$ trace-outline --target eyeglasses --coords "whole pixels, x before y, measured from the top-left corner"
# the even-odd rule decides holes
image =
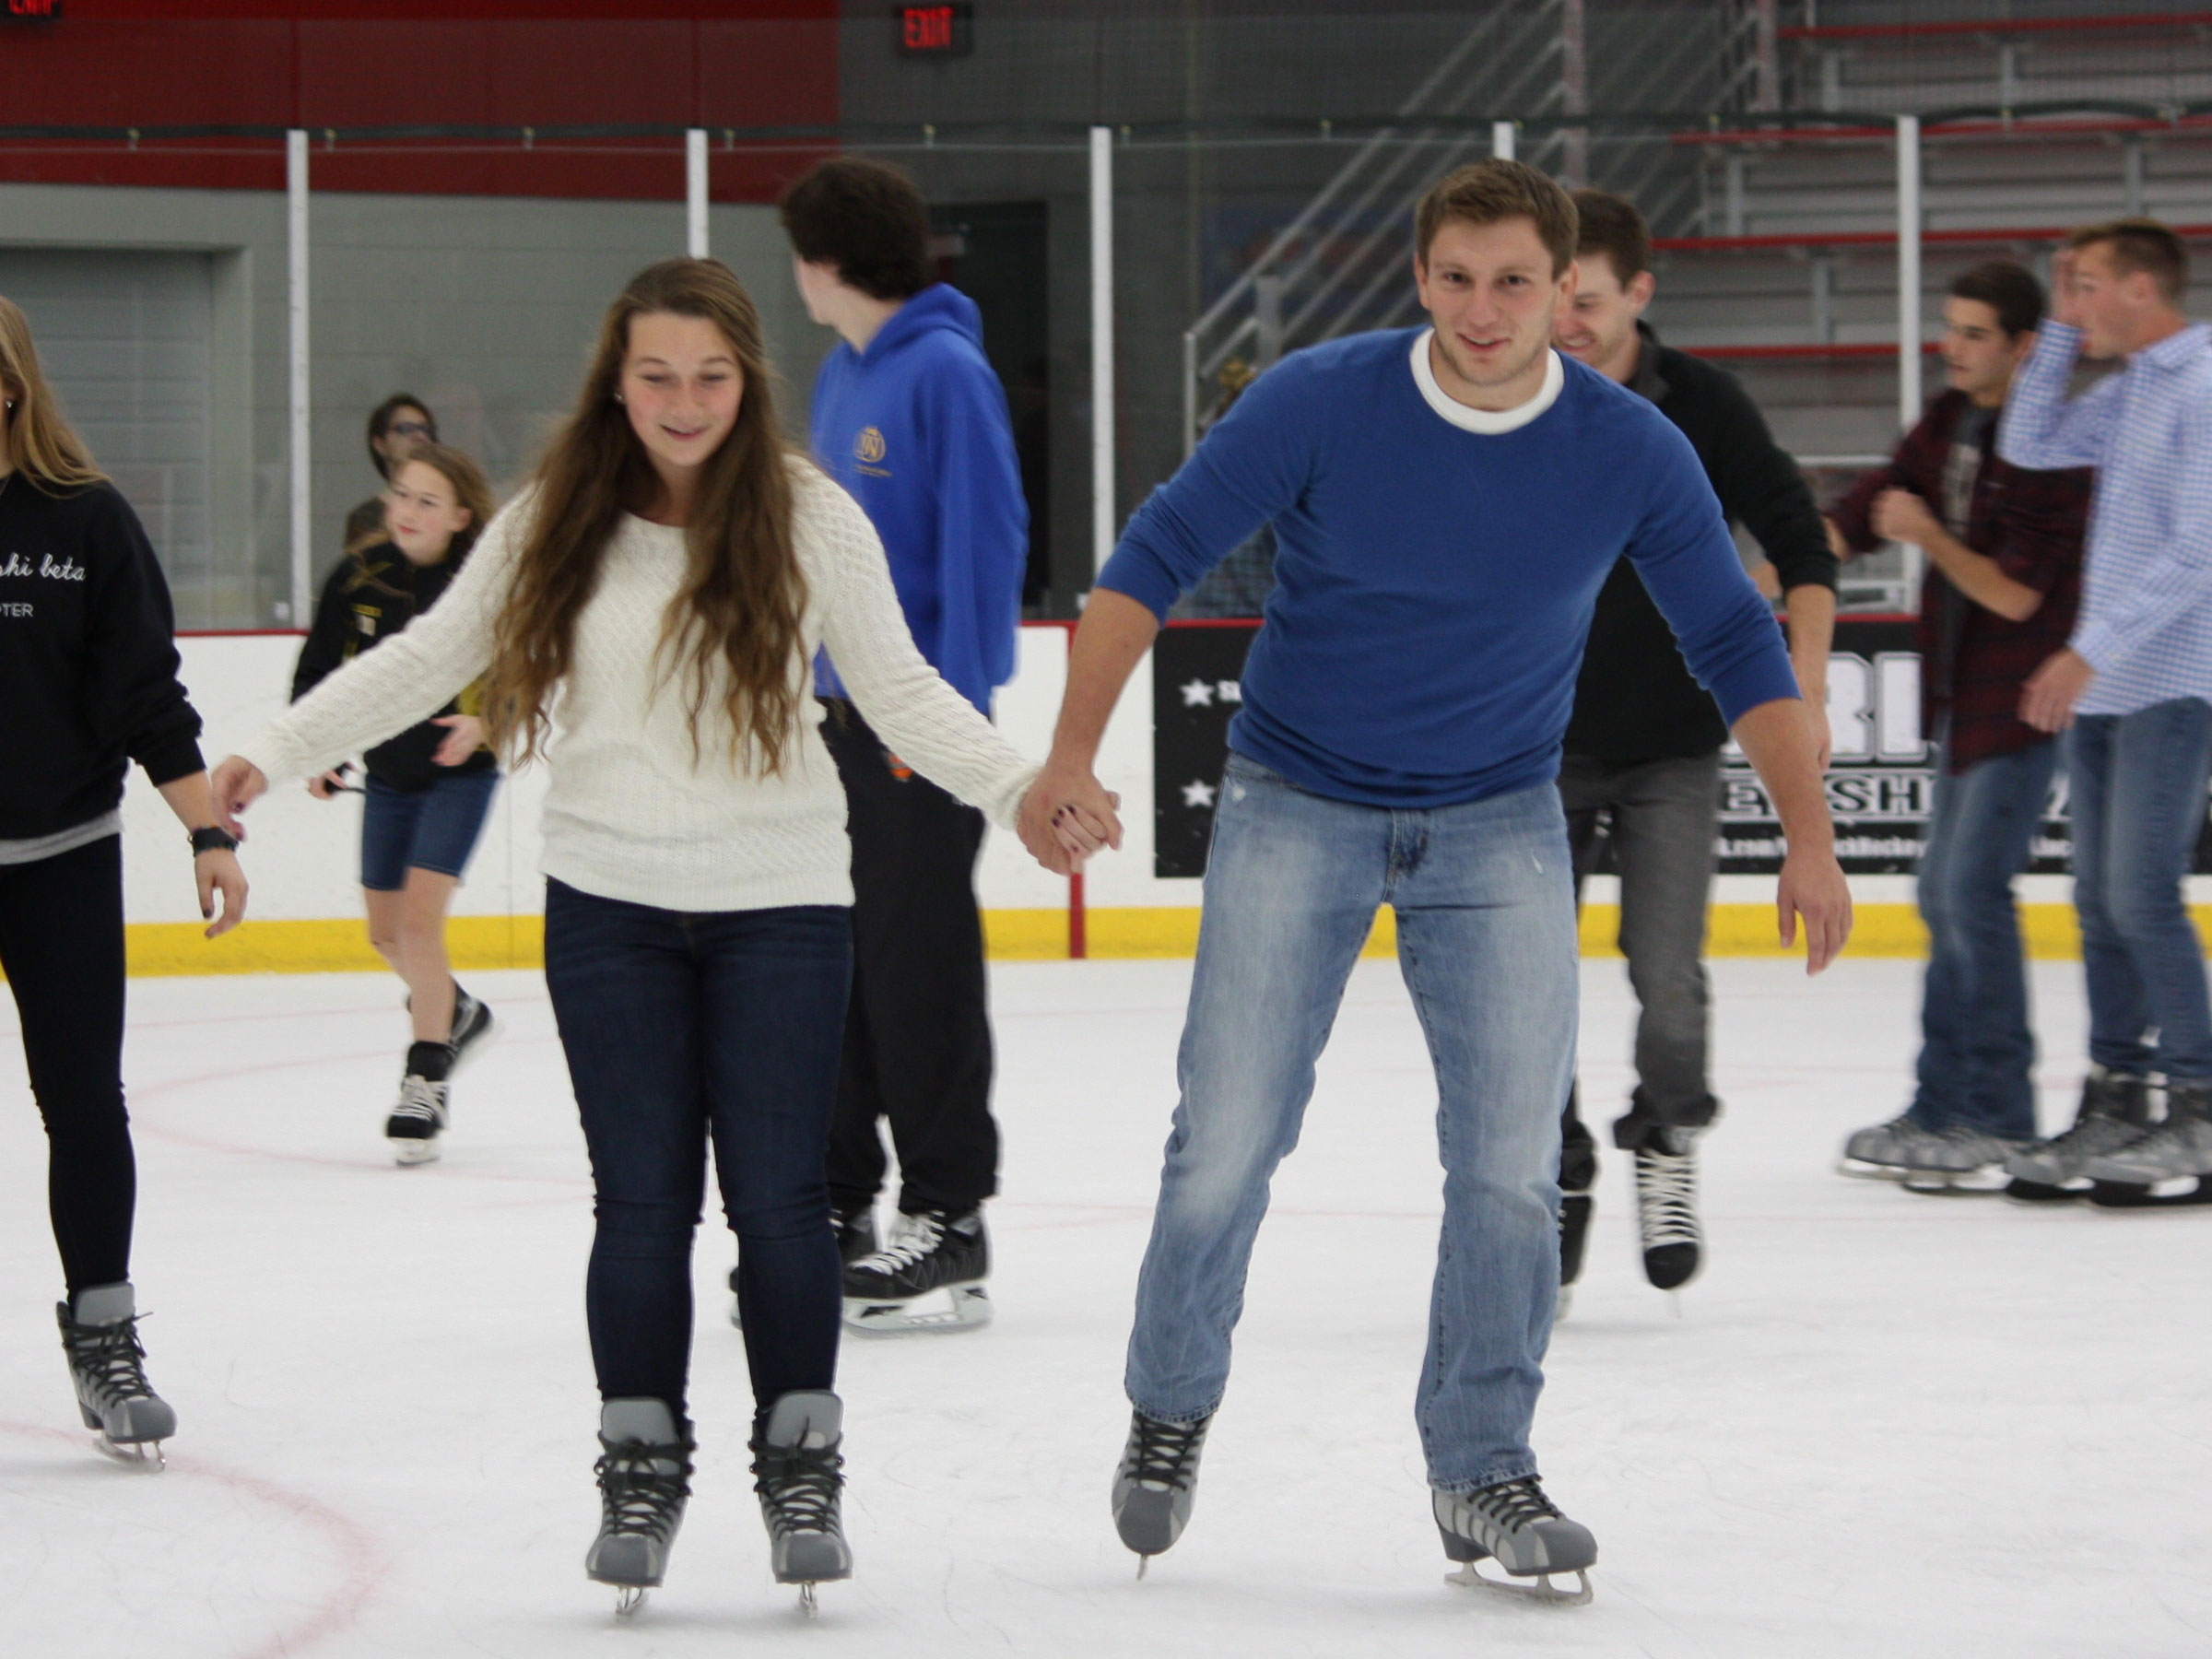
[[[436,429],[429,423],[407,420],[391,422],[386,429],[386,436],[434,438]]]

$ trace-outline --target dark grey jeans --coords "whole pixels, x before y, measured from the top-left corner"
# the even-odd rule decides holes
[[[1621,887],[1620,944],[1641,1009],[1633,1052],[1638,1080],[1630,1112],[1615,1127],[1617,1145],[1634,1147],[1653,1127],[1702,1127],[1718,1111],[1709,1085],[1709,986],[1702,958],[1714,855],[1720,759],[1718,751],[1701,757],[1618,763],[1571,755],[1563,759],[1559,785],[1567,818],[1579,899],[1582,879],[1597,869],[1608,847]],[[1565,1144],[1561,1184],[1571,1190],[1588,1185],[1595,1171],[1592,1143],[1571,1093],[1563,1124]],[[1578,1161],[1590,1173],[1574,1182]]]

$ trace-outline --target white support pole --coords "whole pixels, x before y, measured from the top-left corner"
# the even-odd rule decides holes
[[[293,627],[305,629],[312,620],[312,535],[310,380],[309,285],[310,266],[308,133],[300,128],[287,133],[288,370],[288,433],[290,551],[289,620]]]
[[[686,151],[687,253],[690,258],[703,259],[709,256],[709,165],[708,131],[695,127],[686,132]]]
[[[1093,535],[1094,571],[1104,565],[1115,542],[1114,453],[1115,429],[1112,184],[1112,133],[1106,125],[1089,128],[1089,166]]]
[[[1511,120],[1495,120],[1492,125],[1492,151],[1494,159],[1515,159],[1516,142],[1514,124]]]
[[[1921,162],[1919,117],[1902,114],[1897,118],[1897,163],[1899,411],[1901,429],[1909,429],[1919,421],[1923,411],[1922,355],[1923,341]]]

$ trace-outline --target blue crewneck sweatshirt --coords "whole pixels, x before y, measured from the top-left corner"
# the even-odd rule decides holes
[[[1230,747],[1309,790],[1334,798],[1387,807],[1432,807],[1497,796],[1554,779],[1595,599],[1616,560],[1630,557],[1676,633],[1691,671],[1732,722],[1758,703],[1799,695],[1777,623],[1744,570],[1692,446],[1653,404],[1571,359],[1551,406],[1515,430],[1478,433],[1455,423],[1441,393],[1417,382],[1412,353],[1428,348],[1426,328],[1357,335],[1296,353],[1265,371],[1208,434],[1186,465],[1135,513],[1099,582],[1160,614],[1264,520],[1276,527],[1277,578],[1244,672]]]
[[[917,647],[946,680],[987,715],[994,688],[1013,676],[1028,541],[1028,518],[1005,394],[982,349],[981,315],[971,299],[939,283],[918,292],[888,319],[862,354],[841,341],[818,371],[810,414],[811,439],[818,461],[859,502],[884,543],[894,583]],[[826,655],[818,663],[817,686],[823,696],[845,695]]]

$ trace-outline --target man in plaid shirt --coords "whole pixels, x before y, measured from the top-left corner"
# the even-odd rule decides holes
[[[1994,435],[2016,371],[2035,343],[2044,299],[2037,280],[2019,265],[1994,261],[1960,276],[1945,301],[1947,390],[1900,445],[1891,463],[1861,479],[1830,514],[1839,552],[1866,552],[1887,538],[1922,546],[1930,559],[1919,619],[1924,728],[1936,747],[1934,801],[1917,880],[1919,908],[1930,934],[1915,1098],[1903,1115],[1850,1136],[1841,1169],[1929,1187],[1983,1184],[2037,1133],[2026,974],[2011,879],[2026,864],[2057,764],[2057,744],[2018,716],[2022,689],[2037,667],[2065,646],[2075,622],[2090,476],[2084,470],[2027,471],[1997,457]]]
[[[2212,772],[2212,328],[2191,324],[2179,308],[2188,279],[2185,248],[2157,220],[2124,219],[2078,230],[2058,260],[2055,318],[2022,371],[1999,439],[2004,458],[2020,465],[2097,467],[2095,512],[2079,618],[2069,643],[2038,669],[2026,685],[2021,717],[2043,732],[2066,732],[2076,884],[2091,1018],[2089,1074],[2077,1123],[2062,1136],[2009,1159],[2017,1196],[2063,1197],[2085,1189],[2099,1203],[2212,1199],[2212,1008],[2201,949],[2182,896],[2205,818]],[[2070,401],[2065,394],[2078,356],[2124,359],[2124,368]],[[2165,1077],[2164,1120],[2148,1126],[2145,1099],[2155,1073]]]

